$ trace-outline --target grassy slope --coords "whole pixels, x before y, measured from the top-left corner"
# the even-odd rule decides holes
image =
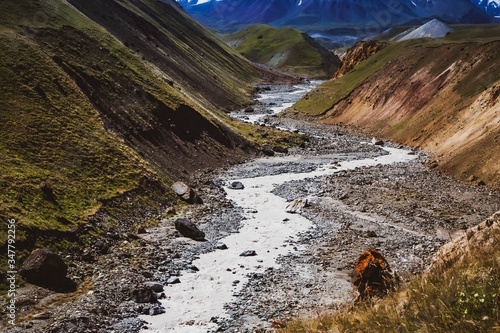
[[[135,46],[128,47],[103,27],[60,0],[32,1],[0,3],[0,209],[2,225],[10,218],[18,219],[17,247],[19,251],[42,245],[66,250],[69,245],[63,238],[74,239],[74,229],[80,230],[99,211],[108,216],[106,228],[121,228],[125,217],[132,217],[140,207],[161,212],[163,207],[176,201],[169,188],[172,179],[186,177],[192,170],[220,165],[241,157],[244,152],[237,146],[248,147],[248,143],[233,130],[211,117],[209,113],[225,118],[218,110],[248,103],[251,80],[258,80],[257,72],[248,62],[206,31],[196,32],[198,25],[170,7],[154,1],[119,1],[128,9],[121,15],[116,15],[114,19],[144,23],[136,29]],[[144,39],[177,65],[162,71],[160,57],[146,61],[150,54],[139,37],[145,27],[157,37],[154,42]],[[54,191],[54,198],[45,198],[38,186],[45,181]],[[197,87],[189,84],[198,80],[208,90],[196,91]],[[177,53],[166,54],[163,49],[173,44]],[[4,243],[6,228],[1,228],[0,243]],[[204,53],[202,63],[192,53]],[[215,89],[226,97],[210,96]],[[198,50],[190,46],[194,42],[202,44]],[[249,133],[255,130],[249,125],[242,128]],[[182,32],[182,24],[190,23],[189,29]],[[203,71],[197,68],[211,62]],[[138,6],[151,11],[146,15]],[[19,261],[26,255],[26,251],[19,254]],[[183,72],[176,77],[172,69]],[[153,12],[157,13],[156,20],[152,19]],[[169,31],[161,25],[169,25]]]
[[[238,32],[225,37],[225,39],[230,45],[234,45],[234,49],[252,61],[268,65],[283,70],[298,74],[306,74],[314,76],[326,77],[330,77],[335,70],[335,59],[325,50],[299,31],[292,28],[275,28],[271,26],[263,24],[256,24]]]
[[[289,324],[288,328],[280,331],[284,333],[299,332],[497,332],[500,324],[500,249],[497,245],[500,240],[499,217],[498,213],[489,220],[496,221],[491,227],[482,226],[486,231],[478,231],[469,241],[465,235],[461,242],[452,243],[451,250],[444,251],[447,261],[434,266],[422,276],[416,277],[406,285],[379,302],[359,306],[351,310],[332,314],[326,314],[313,318],[303,318]]]
[[[440,167],[443,171],[463,179],[475,175],[488,182],[498,182],[498,124],[494,117],[495,105],[491,105],[483,111],[476,101],[495,95],[494,88],[500,77],[499,53],[494,50],[488,50],[492,42],[500,39],[500,27],[490,25],[483,29],[461,30],[437,40],[423,39],[394,43],[337,80],[328,81],[306,96],[294,106],[296,112],[312,116],[329,117],[329,121],[352,124],[367,132],[411,145],[415,145],[437,152],[443,162]],[[403,83],[419,76],[428,76],[423,84],[434,82],[448,67],[463,58],[472,64],[465,74],[454,72],[454,75],[465,75],[457,82],[452,82],[448,87],[440,88],[424,103],[418,109],[413,110],[423,99],[421,92],[416,90],[419,86],[411,89]],[[399,106],[399,110],[391,110],[395,104],[387,105],[394,98],[410,98]],[[480,116],[493,122],[489,126],[483,126],[483,120],[473,125]],[[472,114],[467,110],[471,106],[480,113]],[[482,61],[474,61],[474,57],[483,57]],[[464,129],[463,122],[469,125]],[[482,53],[488,52],[489,56]]]

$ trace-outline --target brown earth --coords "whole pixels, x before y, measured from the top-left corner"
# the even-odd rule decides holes
[[[500,184],[500,86],[497,75],[500,71],[500,42],[492,42],[484,44],[477,43],[447,44],[435,47],[417,46],[390,61],[380,70],[371,76],[321,117],[325,123],[351,125],[361,131],[433,152],[438,163],[434,165],[437,169],[463,180],[485,181],[495,187]]]
[[[348,49],[346,54],[342,61],[341,60],[340,66],[332,79],[338,78],[344,75],[353,69],[361,63],[379,51],[385,48],[389,44],[373,40],[369,40],[367,41],[361,41],[357,42],[354,46]]]

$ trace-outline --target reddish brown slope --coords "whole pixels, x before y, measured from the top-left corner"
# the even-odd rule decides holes
[[[492,184],[500,184],[500,83],[498,79],[500,71],[500,42],[491,42],[484,44],[475,43],[447,44],[435,47],[417,46],[390,61],[380,70],[371,76],[321,117],[326,122],[353,125],[365,132],[434,152],[439,163],[439,169],[462,179],[479,179]]]

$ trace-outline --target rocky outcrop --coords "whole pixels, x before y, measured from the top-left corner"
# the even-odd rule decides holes
[[[175,221],[175,229],[179,231],[183,236],[199,241],[204,241],[205,239],[205,233],[202,231],[198,229],[198,228],[194,223],[187,219],[180,218]]]
[[[25,280],[36,285],[49,286],[56,286],[65,283],[67,271],[68,267],[60,256],[51,252],[51,251],[45,248],[33,250],[23,263],[20,274]]]
[[[465,258],[471,252],[480,250],[481,251],[486,252],[493,247],[500,245],[500,211],[499,211],[482,223],[469,229],[460,237],[453,241],[446,244],[435,254],[432,266],[432,270],[449,267],[455,263]]]
[[[377,296],[379,297],[384,295],[395,286],[396,278],[385,258],[376,249],[370,249],[360,255],[355,264],[355,267],[351,274],[351,281],[359,293],[358,300],[365,300]]]
[[[338,78],[342,76],[353,69],[367,59],[386,47],[389,44],[373,40],[369,40],[367,41],[361,41],[356,43],[353,47],[349,48],[346,54],[342,60],[339,68],[335,74],[333,78]]]

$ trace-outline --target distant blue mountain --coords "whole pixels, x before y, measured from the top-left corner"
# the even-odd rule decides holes
[[[178,0],[179,4],[189,13],[203,23],[215,29],[223,29],[240,28],[246,25],[257,23],[265,23],[277,26],[309,26],[313,25],[361,23],[383,23],[384,27],[406,24],[416,24],[423,23],[435,17],[446,23],[484,23],[491,22],[493,16],[497,15],[499,11],[498,0],[391,0],[387,1],[377,0],[207,0]]]
[[[496,19],[500,19],[500,0],[471,0],[475,5],[483,10],[491,16],[495,18]]]

